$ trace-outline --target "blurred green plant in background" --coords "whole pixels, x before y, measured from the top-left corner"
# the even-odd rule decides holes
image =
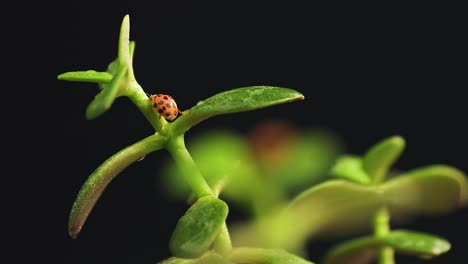
[[[438,255],[451,249],[448,241],[433,235],[407,230],[390,230],[390,215],[394,223],[408,223],[415,216],[447,213],[468,204],[468,189],[465,175],[455,168],[441,164],[419,168],[403,173],[391,167],[404,150],[405,140],[399,136],[393,136],[383,140],[372,147],[362,156],[344,153],[344,144],[336,134],[331,131],[319,128],[298,130],[286,121],[273,120],[260,123],[245,135],[229,131],[217,130],[207,131],[192,140],[188,147],[209,185],[225,199],[248,213],[249,217],[246,221],[229,224],[234,244],[261,247],[283,248],[300,255],[307,255],[305,246],[308,240],[323,237],[347,237],[370,230],[376,231],[373,236],[352,240],[331,250],[325,263],[348,263],[370,261],[377,256],[380,248],[385,248],[382,258],[393,259],[393,251],[425,257]],[[176,198],[183,199],[190,196],[189,189],[180,177],[181,173],[171,161],[160,170],[165,189]],[[429,245],[422,249],[414,249],[413,245]],[[387,230],[383,236],[376,230]],[[396,236],[401,243],[394,243]],[[392,247],[386,246],[387,241]]]

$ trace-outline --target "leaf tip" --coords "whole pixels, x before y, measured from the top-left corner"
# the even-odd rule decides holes
[[[75,228],[70,228],[69,231],[69,236],[73,239],[75,240],[75,238],[76,240],[81,230],[81,227],[73,227]]]
[[[64,78],[65,73],[63,73],[58,75],[57,76],[58,81],[59,80],[63,80]]]
[[[86,109],[86,113],[85,116],[87,120],[91,120],[96,118],[102,114],[104,112],[102,111],[98,111],[95,109],[97,108],[92,105],[91,105]]]
[[[392,136],[388,139],[390,143],[394,144],[392,145],[397,145],[401,147],[404,147],[406,142],[405,143],[405,139],[402,136],[398,135],[393,135],[395,136]]]

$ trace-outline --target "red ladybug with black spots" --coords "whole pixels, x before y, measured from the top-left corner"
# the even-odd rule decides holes
[[[151,104],[154,110],[156,111],[168,121],[172,121],[177,117],[179,113],[182,114],[183,112],[179,110],[175,101],[172,97],[172,96],[164,94],[153,94],[155,95],[150,95],[149,98],[151,100]]]

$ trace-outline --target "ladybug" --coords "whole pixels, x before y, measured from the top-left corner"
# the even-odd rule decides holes
[[[154,110],[156,111],[168,121],[172,121],[177,117],[179,113],[182,114],[182,113],[178,108],[176,103],[172,96],[164,94],[153,94],[155,95],[150,95],[149,98],[151,100],[151,104]]]

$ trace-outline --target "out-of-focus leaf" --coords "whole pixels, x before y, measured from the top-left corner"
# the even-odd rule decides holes
[[[170,250],[174,256],[182,258],[195,258],[200,256],[206,252],[219,233],[222,226],[228,215],[228,207],[225,202],[212,196],[206,196],[197,200],[178,221],[169,243]]]
[[[366,153],[363,158],[363,168],[371,178],[374,183],[380,183],[385,177],[392,165],[397,159],[400,155],[404,149],[405,145],[404,139],[400,136],[393,136],[383,140],[372,147]]]
[[[383,238],[379,238],[372,236],[367,236],[354,239],[341,243],[333,248],[326,254],[324,262],[326,264],[363,264],[368,263],[374,259],[377,254],[378,248],[382,246],[388,246],[394,249],[397,253],[409,255],[414,255],[423,258],[431,258],[442,254],[448,251],[451,246],[448,241],[440,237],[424,233],[404,230],[394,230],[384,237]]]
[[[382,187],[388,202],[393,207],[392,219],[399,214],[410,214],[414,215],[425,214],[443,214],[468,205],[468,185],[467,178],[463,172],[453,167],[445,165],[432,165],[412,170],[398,176],[386,182]]]
[[[343,155],[338,159],[332,168],[330,172],[331,176],[344,179],[349,180],[353,182],[366,185],[366,184],[370,184],[371,180],[367,173],[363,169],[362,164],[362,160],[360,157],[349,155]]]
[[[375,237],[370,236],[363,237],[357,238],[343,242],[335,246],[327,252],[324,258],[323,264],[366,264],[371,262],[376,256],[376,250],[382,243],[381,238],[380,240]]]
[[[200,257],[191,259],[183,258],[172,257],[163,261],[158,263],[159,264],[235,264],[217,253],[212,251],[208,251]]]
[[[406,230],[393,230],[389,235],[384,238],[384,244],[390,246],[396,250],[396,252],[410,255],[414,255],[423,258],[431,258],[442,254],[450,250],[451,244],[446,240],[440,237],[425,233]]]
[[[206,119],[217,115],[235,113],[249,111],[275,105],[304,99],[304,96],[300,93],[294,90],[286,88],[266,86],[252,86],[250,87],[245,87],[229,90],[212,96],[205,100],[198,102],[195,106],[188,110],[179,118],[175,121],[171,127],[172,133],[181,134],[200,122]]]
[[[193,158],[205,179],[212,189],[217,194],[221,192],[224,197],[239,205],[248,207],[253,200],[253,196],[260,187],[260,185],[253,158],[248,145],[243,137],[232,132],[219,130],[214,130],[192,138],[187,146]],[[186,182],[185,182],[179,169],[173,162],[167,162],[162,169],[164,189],[170,193],[184,199],[188,196],[190,191]]]
[[[288,252],[283,249],[272,249],[254,248],[250,248],[244,247],[242,248],[234,248],[231,253],[228,257],[228,259],[235,263],[268,264],[312,264],[314,263],[292,254]]]
[[[290,143],[285,149],[285,153],[282,153],[283,159],[275,163],[270,163],[266,169],[271,172],[271,179],[265,179],[274,181],[278,188],[283,189],[284,192],[290,195],[304,190],[308,187],[325,179],[331,166],[341,151],[341,146],[338,138],[329,131],[319,129],[311,130],[301,131]]]

